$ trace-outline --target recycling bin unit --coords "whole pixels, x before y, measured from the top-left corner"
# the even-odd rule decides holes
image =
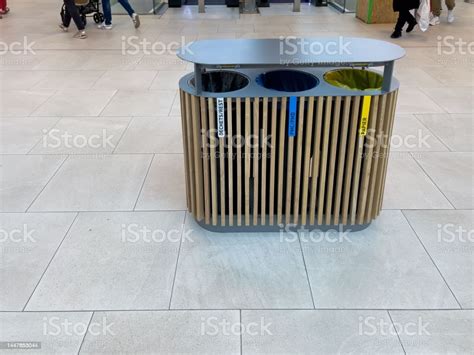
[[[333,43],[341,43],[341,37],[315,39],[297,39],[297,43],[307,44],[287,51],[280,39],[207,40],[197,41],[179,51],[178,57],[194,64],[194,72],[184,76],[179,83],[180,92],[187,203],[189,211],[202,226],[212,230],[274,230],[286,225],[312,226],[324,229],[340,226],[355,229],[367,226],[381,212],[390,143],[399,84],[393,76],[394,61],[404,56],[402,47],[383,41],[359,38],[344,38],[346,50],[339,54],[328,50],[315,52],[314,48],[330,48]],[[372,70],[368,67],[383,67],[383,74]]]

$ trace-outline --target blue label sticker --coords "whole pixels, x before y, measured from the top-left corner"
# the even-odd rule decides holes
[[[289,111],[288,116],[289,114],[288,125],[288,133],[289,137],[295,137],[296,135],[297,115],[297,97],[290,97],[289,100]]]

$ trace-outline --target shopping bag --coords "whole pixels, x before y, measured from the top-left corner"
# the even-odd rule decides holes
[[[418,9],[416,14],[418,25],[421,31],[423,32],[427,31],[429,27],[430,17],[430,4],[429,0],[421,0],[420,5]]]

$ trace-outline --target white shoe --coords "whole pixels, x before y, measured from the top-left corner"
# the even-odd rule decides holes
[[[100,29],[110,30],[114,27],[113,26],[112,24],[108,25],[104,23],[106,22],[103,22],[99,24],[98,27]]]
[[[440,23],[440,21],[439,16],[433,16],[432,20],[431,18],[429,24],[432,26],[439,25]]]
[[[67,27],[63,24],[59,24],[59,28],[64,32],[68,32],[68,27]]]
[[[80,39],[85,39],[87,38],[87,34],[86,34],[85,30],[81,30],[77,32],[73,37],[73,38]]]
[[[448,14],[447,19],[448,23],[453,23],[455,18],[454,17],[453,10],[448,10]]]
[[[132,16],[132,21],[134,25],[134,26],[136,29],[140,27],[140,20],[139,16],[135,13],[133,13]]]

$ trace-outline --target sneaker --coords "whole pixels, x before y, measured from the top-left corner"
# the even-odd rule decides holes
[[[432,26],[435,26],[440,24],[440,20],[439,16],[433,16],[430,20],[429,24]]]
[[[417,22],[415,21],[411,22],[413,23],[409,23],[409,25],[407,27],[406,32],[408,33],[412,32],[415,27],[417,24]]]
[[[87,38],[87,34],[86,34],[85,30],[81,30],[77,32],[73,37],[77,39],[83,39]]]
[[[402,35],[401,31],[395,30],[391,35],[390,37],[393,38],[400,38]]]
[[[98,27],[100,29],[110,30],[114,27],[113,26],[112,24],[108,25],[104,23],[106,22],[103,22],[99,24]]]
[[[448,14],[447,19],[448,23],[453,23],[455,18],[454,17],[453,10],[448,10]]]
[[[134,26],[136,29],[140,27],[140,20],[139,16],[135,13],[133,13],[132,16],[132,20],[134,24]]]
[[[64,32],[68,32],[68,27],[67,27],[63,24],[59,24],[59,28]]]

